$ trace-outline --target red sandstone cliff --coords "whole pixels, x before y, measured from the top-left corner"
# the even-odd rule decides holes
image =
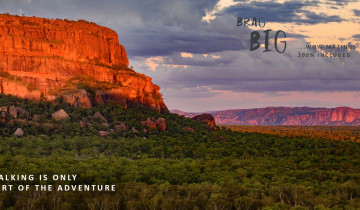
[[[230,110],[211,112],[214,117],[217,124],[227,124],[250,125],[352,125],[356,126],[360,125],[360,109],[355,109],[347,107],[339,107],[330,109],[326,108],[295,107],[266,107],[268,108],[248,109],[244,109]],[[194,116],[197,113],[185,113],[185,116],[190,117]],[[184,113],[177,110],[173,110],[174,113]]]
[[[88,107],[95,103],[114,101],[126,105],[130,103],[141,103],[147,106],[153,107],[161,111],[167,110],[160,93],[160,88],[152,83],[151,78],[136,72],[128,68],[128,61],[125,48],[119,44],[117,33],[108,28],[84,21],[53,20],[33,17],[18,17],[7,15],[0,15],[0,92],[26,98],[37,100],[43,99],[52,100],[60,96],[67,101],[75,105]]]

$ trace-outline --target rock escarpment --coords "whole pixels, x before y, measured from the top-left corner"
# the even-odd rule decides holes
[[[198,121],[202,123],[207,125],[210,129],[215,130],[216,130],[216,126],[214,117],[210,114],[202,113],[204,114],[197,115],[191,118],[193,120]]]
[[[325,125],[349,125],[356,126],[360,125],[360,109],[355,109],[347,107],[327,108],[294,107],[266,107],[268,108],[246,109],[240,109],[211,112],[215,119],[216,123],[221,124],[255,125]],[[190,117],[194,116],[196,113],[185,113],[185,116]],[[184,114],[184,113],[174,109],[174,113]]]
[[[155,108],[160,111],[168,111],[160,93],[160,88],[152,83],[151,78],[127,68],[129,64],[125,49],[119,42],[116,32],[108,28],[84,21],[54,20],[32,17],[19,17],[8,15],[0,15],[0,93],[8,94],[35,100],[54,100],[59,97],[75,106],[89,107],[97,103],[107,103],[113,101],[126,105],[134,103],[139,103]]]

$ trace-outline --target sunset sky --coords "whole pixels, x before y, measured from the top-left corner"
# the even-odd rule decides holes
[[[166,103],[169,109],[179,109],[185,111],[202,111],[273,106],[300,106],[325,107],[348,106],[360,109],[360,2],[356,0],[261,1],[205,0],[146,0],[26,0],[0,0],[0,12],[50,18],[85,19],[114,29],[119,35],[119,41],[126,48],[131,66],[137,71],[152,77],[154,82],[160,86]],[[312,44],[327,44],[356,45],[357,50],[332,50],[328,52],[350,53],[351,57],[339,58],[322,58],[316,57],[298,58],[298,52],[318,54],[317,50],[310,51],[303,49],[308,41]],[[264,33],[265,29],[271,29],[269,45],[272,52],[263,52],[263,48],[250,52],[250,33],[256,30],[261,34],[260,43],[264,42]],[[253,27],[236,27],[236,17],[263,17],[267,20],[265,28]],[[283,30],[287,36],[287,47],[284,54],[277,53],[274,48],[274,35],[277,30]]]

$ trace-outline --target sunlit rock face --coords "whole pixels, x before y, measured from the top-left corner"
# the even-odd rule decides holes
[[[217,123],[222,124],[258,125],[360,125],[360,110],[347,107],[339,107],[330,109],[326,108],[293,107],[267,107],[269,108],[229,110],[212,113],[214,116]]]
[[[125,48],[119,44],[118,36],[114,30],[85,21],[54,20],[32,17],[24,17],[5,15],[0,15],[0,92],[34,100],[52,100],[65,94],[64,99],[69,99],[71,103],[88,107],[96,103],[100,97],[103,104],[112,101],[118,102],[127,106],[128,104],[139,103],[152,107],[160,111],[168,111],[160,93],[160,88],[152,83],[151,78],[127,68],[129,64]],[[79,94],[78,89],[84,89],[88,92]],[[95,92],[102,94],[95,97]],[[89,97],[89,100],[82,97]]]
[[[352,126],[360,126],[360,109],[355,109],[348,107],[326,108],[296,107],[268,107],[266,108],[242,109],[225,110],[221,111],[211,112],[217,124],[253,125],[263,125],[267,126],[271,125],[302,125],[306,126],[317,125]],[[194,117],[197,113],[188,113],[177,110],[172,110],[173,113],[177,113],[180,115],[184,115],[187,117]]]

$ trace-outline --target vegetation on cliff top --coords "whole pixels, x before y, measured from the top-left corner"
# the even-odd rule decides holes
[[[21,78],[14,76],[5,71],[0,67],[0,77],[1,77],[10,81],[24,86],[30,91],[32,91],[36,89],[34,85],[27,83],[23,82]]]

